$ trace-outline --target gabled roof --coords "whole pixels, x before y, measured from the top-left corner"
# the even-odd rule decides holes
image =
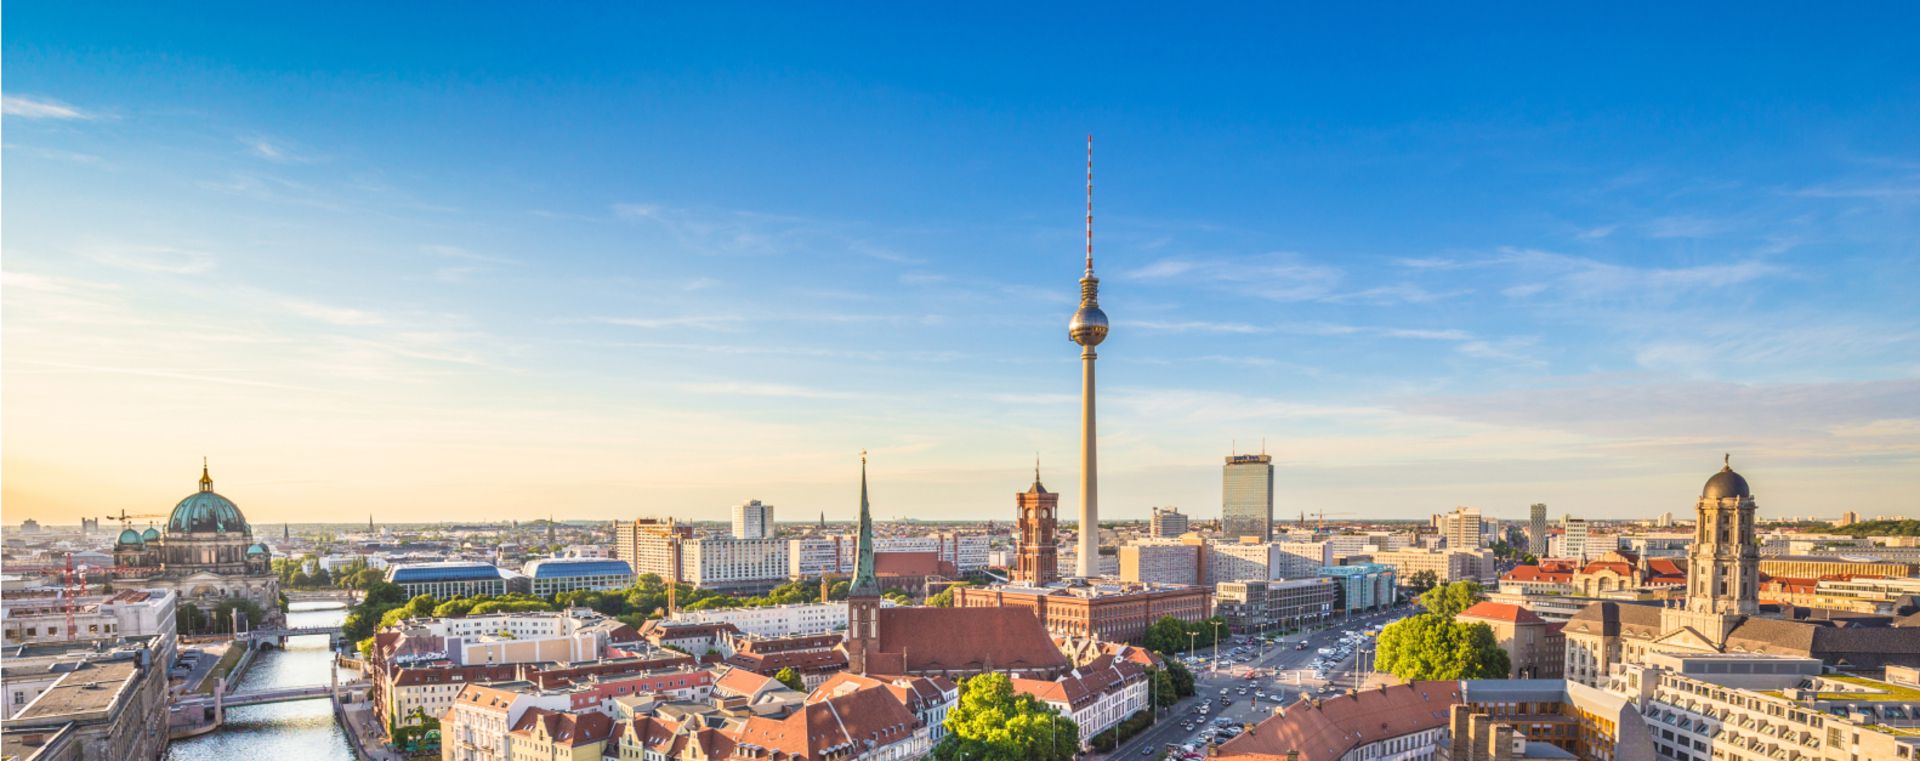
[[[1299,761],[1336,761],[1356,747],[1387,739],[1446,726],[1451,705],[1462,702],[1461,681],[1426,681],[1369,689],[1325,700],[1304,699],[1219,747],[1219,758],[1283,757],[1290,751],[1299,751]]]
[[[879,551],[874,554],[875,574],[883,576],[927,576],[942,575],[943,571],[938,551]]]
[[[1544,623],[1543,619],[1531,611],[1518,605],[1488,601],[1482,601],[1459,613],[1457,617],[1497,621],[1518,624],[1533,624]]]
[[[991,670],[1067,670],[1071,664],[1053,644],[1052,638],[1030,610],[1016,607],[937,608],[905,607],[879,609],[878,652],[869,653],[868,670],[881,673],[976,672]]]
[[[533,738],[568,747],[575,747],[602,742],[613,735],[614,723],[607,715],[595,712],[571,713],[553,711],[535,707],[527,710],[511,730],[512,734]]]
[[[1562,570],[1550,570],[1542,566],[1534,565],[1518,565],[1501,577],[1502,581],[1507,581],[1525,583],[1570,583],[1574,571],[1569,567]]]
[[[838,750],[858,748],[863,752],[912,738],[919,725],[918,718],[887,689],[872,686],[840,694],[825,696],[816,701],[812,698],[799,710],[780,720],[756,716],[747,718],[733,738],[736,747],[743,749],[763,749],[780,752],[797,761],[821,759]]]

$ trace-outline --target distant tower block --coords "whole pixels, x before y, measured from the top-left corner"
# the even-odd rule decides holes
[[[1016,495],[1017,512],[1016,521],[1017,553],[1012,578],[1017,582],[1036,585],[1045,584],[1058,579],[1056,531],[1059,494],[1046,491],[1041,482],[1037,463],[1034,481],[1028,490]]]
[[[1085,273],[1080,281],[1082,295],[1080,306],[1069,321],[1069,338],[1084,349],[1081,354],[1083,377],[1081,416],[1081,444],[1080,501],[1076,575],[1085,579],[1097,576],[1099,538],[1095,390],[1095,349],[1109,333],[1109,320],[1098,304],[1098,281],[1093,268],[1093,209],[1092,138],[1089,134],[1087,148],[1087,186]]]

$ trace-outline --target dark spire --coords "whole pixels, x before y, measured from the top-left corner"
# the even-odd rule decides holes
[[[861,453],[861,479],[855,571],[849,590],[849,597],[879,597],[880,591],[874,569],[874,537],[868,495],[866,468],[866,454],[864,449]]]

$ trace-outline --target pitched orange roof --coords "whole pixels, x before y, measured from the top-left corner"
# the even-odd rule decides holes
[[[1531,565],[1520,565],[1515,567],[1502,576],[1502,581],[1550,583],[1570,583],[1573,573],[1570,567],[1564,570],[1549,570],[1541,566]]]
[[[575,747],[597,743],[607,739],[613,735],[614,723],[609,716],[595,712],[573,713],[553,711],[536,707],[528,709],[511,730],[512,734],[543,739],[559,745]]]
[[[753,716],[746,719],[732,739],[736,747],[749,751],[760,749],[777,751],[796,761],[820,759],[842,750],[857,748],[864,751],[909,739],[920,725],[917,717],[888,690],[877,686],[870,686],[811,701],[782,720]]]
[[[1459,613],[1457,617],[1499,621],[1518,624],[1542,623],[1543,619],[1526,608],[1514,604],[1483,601],[1476,604]]]
[[[1451,706],[1463,700],[1459,681],[1425,681],[1366,690],[1321,701],[1304,699],[1219,747],[1219,757],[1251,761],[1265,756],[1284,757],[1288,751],[1299,751],[1299,761],[1336,761],[1354,748],[1374,742],[1445,726]]]
[[[869,654],[869,670],[885,673],[921,673],[947,671],[969,673],[991,670],[1052,670],[1064,672],[1071,666],[1065,657],[1053,644],[1052,638],[1030,610],[1015,607],[942,608],[901,607],[879,609],[879,652]]]
[[[874,553],[874,574],[882,576],[924,576],[941,575],[941,565],[938,551],[891,551]]]

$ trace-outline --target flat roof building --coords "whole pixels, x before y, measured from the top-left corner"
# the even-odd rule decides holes
[[[614,559],[572,558],[548,558],[529,562],[523,569],[532,594],[546,596],[561,592],[579,590],[606,590],[621,589],[633,585],[636,576],[626,561]]]
[[[447,561],[441,562],[390,565],[386,575],[387,581],[401,587],[410,598],[425,593],[441,599],[460,596],[495,595],[531,591],[526,576],[486,563],[469,561]]]

